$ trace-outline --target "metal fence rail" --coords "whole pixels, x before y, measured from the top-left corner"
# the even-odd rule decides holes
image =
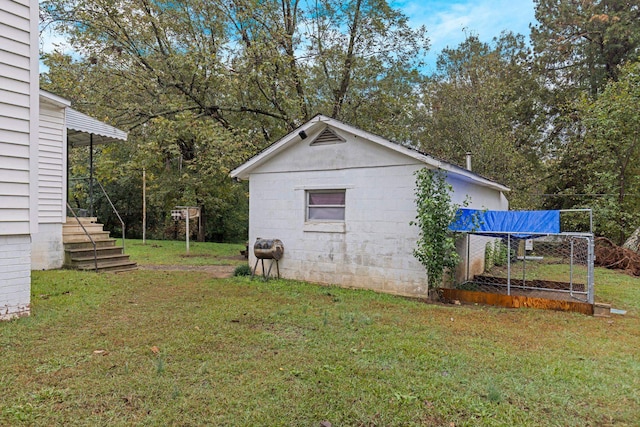
[[[462,262],[456,272],[454,283],[454,288],[465,290],[557,300],[579,301],[593,304],[594,298],[593,261],[594,261],[593,238],[592,233],[567,233],[524,236],[510,233],[498,233],[487,236],[468,233],[461,246]]]

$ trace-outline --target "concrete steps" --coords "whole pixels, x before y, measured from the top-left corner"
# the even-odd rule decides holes
[[[121,246],[116,246],[116,240],[110,237],[110,233],[104,230],[102,224],[98,223],[96,218],[79,218],[82,223],[81,227],[75,217],[68,217],[66,222],[63,226],[63,242],[65,249],[65,256],[64,267],[72,269],[87,270],[96,270],[102,272],[118,272],[129,271],[137,269],[137,264],[129,259]],[[84,231],[83,227],[91,236],[96,245],[95,254],[91,240]]]
[[[71,243],[80,242],[91,243],[91,241],[84,231],[74,232],[66,232],[63,228],[63,243]],[[94,241],[107,241],[110,237],[110,233],[107,231],[96,231],[86,230],[90,234]]]

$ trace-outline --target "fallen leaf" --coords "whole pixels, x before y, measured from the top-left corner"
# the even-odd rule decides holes
[[[156,346],[151,347],[150,349],[154,354],[158,354],[160,351],[158,347]]]

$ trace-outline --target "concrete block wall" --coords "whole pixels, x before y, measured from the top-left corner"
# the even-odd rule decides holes
[[[426,274],[422,266],[413,255],[418,236],[418,228],[409,224],[415,219],[415,171],[425,166],[420,163],[393,166],[336,170],[296,171],[285,173],[264,173],[252,175],[250,179],[250,247],[257,238],[278,238],[285,244],[285,255],[279,264],[282,277],[312,282],[375,290],[399,295],[425,297],[428,291]],[[306,191],[322,189],[346,189],[345,223],[305,222]],[[448,180],[454,189],[453,202],[460,204],[471,194],[470,208],[507,209],[506,198],[499,192],[453,178]],[[255,258],[250,250],[250,266],[255,266]],[[264,261],[266,270],[271,261]],[[479,241],[472,246],[485,244]],[[483,252],[472,250],[482,256]],[[482,265],[480,258],[476,264]]]
[[[33,270],[45,270],[62,268],[64,261],[63,228],[62,224],[49,223],[41,224],[39,226],[38,232],[32,235],[32,246],[31,261]]]
[[[417,163],[408,165],[379,168],[363,168],[340,170],[257,174],[250,177],[251,204],[250,215],[250,246],[259,238],[278,238],[285,244],[285,254],[280,263],[280,274],[286,278],[358,288],[363,288],[401,295],[427,297],[427,282],[425,270],[413,255],[418,235],[417,227],[409,224],[415,219],[415,171],[424,166]],[[346,189],[345,223],[305,223],[306,190]],[[499,209],[500,196],[489,191],[481,203],[472,203],[473,207]],[[451,180],[458,199],[464,199],[467,193],[478,190],[462,183]],[[250,250],[250,264],[254,267],[255,259]],[[265,261],[266,270],[271,261]]]
[[[30,237],[27,235],[14,235],[12,236],[0,236],[0,320],[5,320],[29,314],[30,307],[31,258],[30,260],[31,246]]]

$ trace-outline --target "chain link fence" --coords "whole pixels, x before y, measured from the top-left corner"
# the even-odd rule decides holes
[[[453,287],[457,289],[507,295],[515,295],[538,298],[584,302],[594,304],[593,262],[594,256],[593,235],[589,233],[567,233],[538,235],[530,234],[525,236],[509,233],[494,233],[490,236],[468,233],[459,241],[458,250],[462,257],[462,262],[456,270]]]

